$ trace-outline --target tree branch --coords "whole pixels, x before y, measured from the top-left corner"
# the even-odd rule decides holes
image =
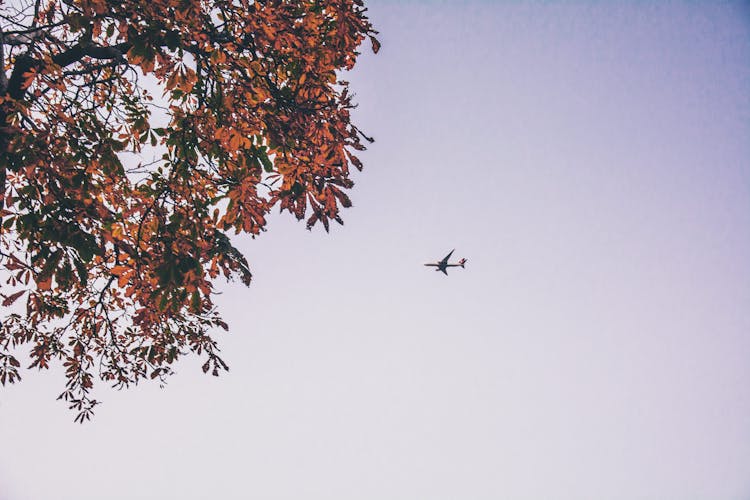
[[[5,62],[4,48],[5,42],[5,36],[1,26],[0,29],[0,95],[4,95],[7,88],[7,77],[4,70]]]
[[[124,55],[131,47],[133,43],[125,42],[107,47],[96,46],[78,42],[67,50],[53,56],[51,60],[62,68],[79,61],[87,56],[94,59],[107,60],[113,60],[118,63],[125,63]],[[24,96],[26,89],[23,85],[24,81],[24,74],[41,65],[41,61],[34,58],[27,52],[17,58],[11,76],[6,85],[6,92],[11,98],[18,100]]]

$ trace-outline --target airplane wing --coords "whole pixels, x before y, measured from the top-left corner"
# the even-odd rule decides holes
[[[447,264],[449,259],[454,251],[456,250],[454,248],[451,252],[440,261],[440,264]]]

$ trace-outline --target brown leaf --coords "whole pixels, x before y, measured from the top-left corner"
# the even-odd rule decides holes
[[[381,47],[381,43],[373,36],[369,36],[372,45],[372,49],[375,54],[377,54]]]
[[[25,293],[26,293],[26,290],[22,290],[12,294],[9,296],[5,297],[2,303],[2,306],[6,307],[12,305],[19,297]]]

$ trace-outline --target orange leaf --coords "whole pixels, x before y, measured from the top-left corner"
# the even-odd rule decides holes
[[[110,271],[112,275],[119,276],[126,272],[130,270],[131,268],[127,266],[117,265],[119,266],[114,266]]]
[[[45,279],[37,282],[37,289],[41,291],[45,291],[51,289],[52,277]]]

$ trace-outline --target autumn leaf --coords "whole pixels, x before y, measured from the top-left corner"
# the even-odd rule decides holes
[[[22,290],[12,294],[9,296],[4,296],[3,294],[4,299],[2,303],[2,306],[6,307],[11,305],[26,292],[26,290]]]
[[[381,43],[373,36],[369,36],[372,45],[372,49],[374,53],[378,53],[381,47]]]

